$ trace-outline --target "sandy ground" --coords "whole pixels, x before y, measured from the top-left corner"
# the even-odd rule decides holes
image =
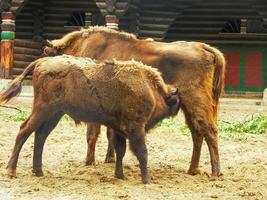
[[[124,169],[126,180],[117,180],[114,176],[114,164],[103,164],[107,143],[103,129],[97,144],[96,155],[96,165],[88,167],[84,165],[86,151],[85,126],[75,127],[73,122],[65,120],[60,122],[56,129],[50,135],[45,145],[43,160],[44,177],[36,177],[31,174],[33,142],[33,134],[24,146],[20,155],[17,171],[18,178],[9,178],[6,174],[6,165],[9,157],[21,122],[13,122],[0,115],[0,199],[62,199],[66,200],[93,199],[267,199],[267,135],[246,135],[246,141],[220,137],[220,147],[221,165],[224,176],[213,180],[206,175],[189,176],[186,172],[191,158],[192,146],[191,136],[182,134],[177,130],[164,126],[159,127],[150,132],[147,137],[147,142],[149,153],[149,171],[152,177],[152,183],[148,185],[142,185],[140,177],[140,173],[137,161],[128,148],[124,161]],[[237,106],[235,108],[226,106],[221,109],[220,116],[221,120],[233,121],[239,119],[244,119],[256,112],[265,112],[254,109],[243,109]],[[201,165],[204,170],[210,174],[210,164],[207,146],[205,143],[202,150]],[[24,110],[30,109],[30,101],[23,103],[16,101],[12,103]],[[183,117],[181,112],[176,119],[183,121]],[[0,110],[9,112],[9,109],[0,108]]]

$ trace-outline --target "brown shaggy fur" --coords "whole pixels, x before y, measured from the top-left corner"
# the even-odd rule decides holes
[[[119,60],[126,60],[135,59],[153,67],[158,68],[162,75],[165,82],[177,86],[179,89],[181,100],[181,108],[183,109],[187,123],[192,133],[193,145],[193,151],[191,160],[191,164],[188,171],[189,174],[196,174],[201,173],[199,166],[199,160],[204,137],[209,148],[212,168],[212,175],[217,176],[221,175],[220,168],[217,129],[217,114],[219,99],[223,91],[225,70],[225,61],[221,52],[215,48],[203,43],[195,42],[179,42],[167,43],[137,39],[128,34],[112,30],[102,27],[95,27],[68,34],[60,40],[52,41],[52,48],[48,47],[44,49],[44,54],[49,55],[55,55],[63,53],[78,56],[87,57],[91,57],[98,60],[110,59],[115,58]],[[100,128],[98,124],[92,124],[88,126],[88,145],[87,164],[94,164],[95,145]],[[108,154],[105,161],[113,161],[113,156],[112,145],[109,144]]]
[[[129,138],[130,147],[137,158],[139,160],[143,183],[149,183],[149,176],[147,170],[147,151],[145,141],[145,132],[162,119],[177,114],[179,107],[179,103],[178,94],[173,87],[166,85],[157,70],[135,61],[112,61],[96,64],[93,60],[64,55],[63,56],[49,57],[43,58],[31,63],[19,77],[13,81],[7,89],[3,91],[0,96],[1,102],[6,102],[20,92],[22,81],[29,73],[33,71],[34,102],[32,112],[29,118],[23,123],[17,136],[16,141],[12,155],[8,164],[8,174],[15,177],[17,163],[20,150],[24,143],[33,131],[35,131],[33,170],[37,176],[43,175],[42,168],[42,153],[44,143],[48,135],[55,127],[63,114],[67,114],[73,118],[77,124],[81,121],[87,122],[90,121],[104,124],[114,129],[113,140],[117,156],[115,174],[117,178],[123,178],[122,160],[124,156],[126,148],[125,138]]]

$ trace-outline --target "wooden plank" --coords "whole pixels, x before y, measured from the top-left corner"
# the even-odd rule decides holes
[[[13,59],[13,50],[14,42],[12,41],[1,41],[1,54],[0,73],[0,77],[3,78],[12,78]]]
[[[26,68],[14,68],[13,70],[14,78],[21,74],[24,70]],[[28,80],[32,79],[32,75],[27,75],[26,79]]]
[[[25,47],[39,49],[42,47],[42,44],[38,42],[35,42],[31,40],[25,40],[19,39],[15,39],[15,46],[18,47]]]
[[[19,68],[24,70],[31,62],[21,61],[14,61],[14,68],[18,69]]]
[[[22,47],[16,47],[15,45],[14,49],[14,53],[19,54],[26,54],[31,55],[40,56],[41,52],[41,50],[35,49],[26,48]]]
[[[14,62],[18,61],[31,62],[38,58],[38,56],[36,56],[25,54],[14,54],[14,59],[15,61]]]

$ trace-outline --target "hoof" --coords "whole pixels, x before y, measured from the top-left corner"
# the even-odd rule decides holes
[[[211,174],[211,178],[215,178],[223,176],[224,175],[220,172],[214,172]]]
[[[95,160],[86,160],[85,164],[86,166],[90,166],[95,165]]]
[[[145,176],[147,177],[142,177],[142,183],[145,184],[150,184],[151,180],[149,176]]]
[[[44,174],[42,170],[34,170],[32,171],[35,176],[39,177],[44,176]]]
[[[7,169],[7,175],[10,177],[16,177],[16,170],[14,169]]]
[[[113,157],[106,157],[104,162],[107,163],[114,163],[115,162],[115,158]]]
[[[194,168],[196,169],[189,169],[187,173],[191,175],[201,175],[205,174],[204,171],[199,168]]]
[[[124,174],[120,173],[120,174],[115,173],[115,176],[116,178],[124,180],[125,178]]]

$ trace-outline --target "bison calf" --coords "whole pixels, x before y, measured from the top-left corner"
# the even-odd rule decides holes
[[[46,139],[49,134],[56,126],[63,114],[67,114],[73,118],[76,123],[91,121],[107,125],[115,130],[113,140],[116,153],[116,163],[115,176],[118,178],[123,178],[122,161],[125,153],[126,145],[126,139],[128,137],[131,149],[139,161],[143,183],[149,183],[149,176],[147,170],[147,150],[145,142],[145,132],[152,127],[163,118],[174,115],[178,112],[179,107],[178,90],[166,85],[157,70],[150,67],[134,61],[111,61],[103,63],[95,63],[92,59],[78,58],[72,56],[62,55],[64,56],[48,57],[39,59],[30,64],[19,77],[14,80],[6,90],[1,93],[0,98],[0,102],[5,102],[9,100],[20,92],[22,81],[29,73],[33,72],[34,101],[31,116],[21,125],[11,157],[8,163],[8,175],[12,176],[16,176],[16,169],[19,153],[24,143],[33,131],[35,131],[34,151],[33,160],[33,171],[38,176],[42,176],[42,153],[44,144]]]

